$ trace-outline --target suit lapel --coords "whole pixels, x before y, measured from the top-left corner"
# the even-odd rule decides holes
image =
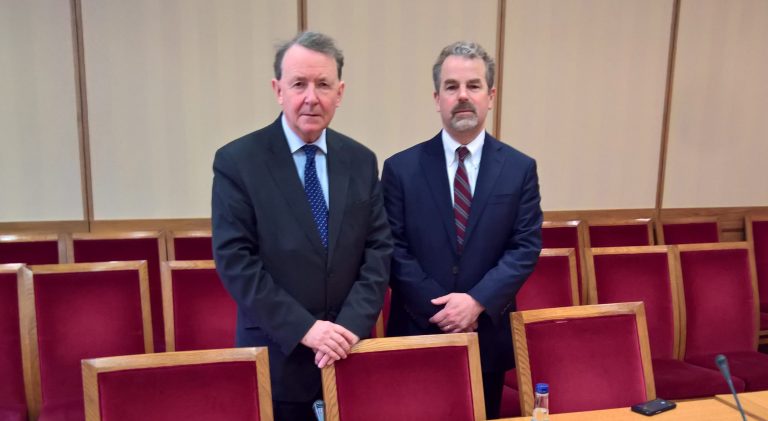
[[[299,227],[304,231],[313,247],[319,253],[325,253],[305,192],[300,180],[279,118],[270,128],[271,132],[267,139],[269,152],[272,159],[267,160],[267,166],[277,188],[281,193],[288,204],[289,213],[294,217]]]
[[[437,210],[437,217],[442,221],[448,239],[452,246],[451,248],[455,254],[457,245],[455,224],[454,221],[451,192],[448,182],[447,171],[443,146],[440,134],[439,134],[424,145],[421,162],[424,175]]]
[[[465,235],[465,248],[469,243],[473,232],[477,225],[491,195],[494,187],[503,167],[504,157],[501,151],[501,143],[486,133],[478,176],[472,200],[471,207],[467,229]]]
[[[326,135],[328,149],[327,162],[329,181],[329,233],[328,252],[329,250],[328,262],[332,261],[333,254],[340,232],[345,209],[347,205],[347,192],[349,181],[351,176],[349,163],[342,145],[334,131],[327,130]]]

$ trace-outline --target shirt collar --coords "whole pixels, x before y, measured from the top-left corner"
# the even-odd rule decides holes
[[[476,138],[466,145],[463,145],[451,137],[449,133],[445,130],[442,130],[441,134],[446,160],[449,165],[453,163],[458,159],[457,157],[456,150],[461,146],[466,146],[470,153],[468,159],[476,166],[480,161],[486,133],[485,131],[481,131]]]
[[[301,139],[290,127],[287,122],[285,115],[283,113],[281,117],[281,122],[284,133],[288,142],[289,148],[292,154],[295,153],[308,143]],[[324,128],[317,140],[311,143],[319,148],[327,156],[326,130]]]

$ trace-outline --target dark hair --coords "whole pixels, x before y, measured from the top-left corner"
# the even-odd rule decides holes
[[[433,67],[433,79],[435,92],[439,92],[440,76],[443,63],[448,56],[458,56],[470,59],[480,58],[484,62],[486,69],[486,79],[489,90],[493,87],[494,83],[495,69],[495,62],[485,50],[478,43],[463,41],[458,41],[444,48],[439,55]]]
[[[275,56],[274,65],[274,72],[276,80],[280,80],[282,75],[282,61],[287,50],[294,45],[299,45],[303,47],[326,55],[335,59],[337,67],[338,78],[341,79],[342,69],[344,62],[343,52],[337,47],[334,40],[328,36],[321,33],[308,31],[300,33],[291,40],[278,46]]]

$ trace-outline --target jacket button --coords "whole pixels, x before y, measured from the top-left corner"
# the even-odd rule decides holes
[[[455,276],[456,275],[459,273],[459,269],[457,265],[454,265],[452,268],[452,272]]]

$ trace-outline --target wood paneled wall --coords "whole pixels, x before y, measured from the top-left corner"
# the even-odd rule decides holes
[[[346,53],[344,76],[349,89],[332,125],[374,149],[381,162],[393,153],[435,135],[441,124],[432,99],[431,65],[442,47],[458,39],[477,40],[496,56],[501,87],[497,104],[501,111],[492,114],[486,127],[505,141],[538,159],[544,208],[557,219],[570,215],[639,214],[720,212],[730,218],[750,208],[768,205],[763,161],[768,154],[764,111],[768,106],[768,7],[763,0],[570,0],[387,1],[323,0],[303,1],[235,0],[209,1],[29,0],[4,3],[0,10],[0,188],[0,231],[84,228],[88,230],[177,227],[206,228],[210,211],[211,162],[216,148],[275,119],[279,110],[270,88],[274,44],[291,37],[301,25],[331,34]],[[663,184],[658,183],[660,160],[666,171]],[[669,136],[662,129],[664,118],[669,120]],[[678,43],[672,55],[670,38]]]

